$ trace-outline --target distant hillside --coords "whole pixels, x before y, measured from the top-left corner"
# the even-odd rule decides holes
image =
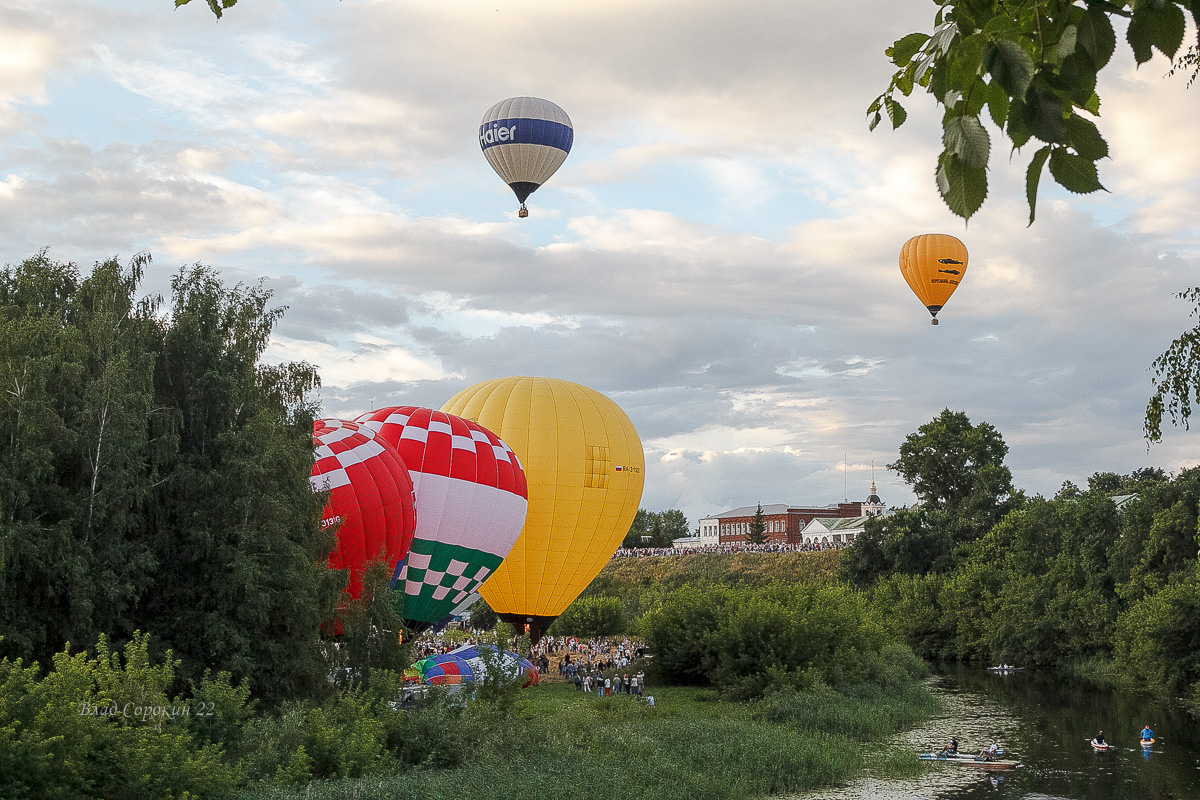
[[[670,591],[686,584],[701,586],[713,583],[740,584],[763,586],[775,580],[790,582],[832,581],[838,569],[841,553],[835,549],[817,552],[774,553],[697,554],[615,559],[609,562],[581,596],[610,596],[628,598],[632,595],[639,596],[647,592]]]

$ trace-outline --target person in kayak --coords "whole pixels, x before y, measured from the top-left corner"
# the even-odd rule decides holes
[[[949,743],[942,748],[941,753],[947,756],[954,756],[958,755],[958,743],[956,737],[951,737]]]
[[[1104,738],[1102,729],[1092,741],[1092,744],[1098,746],[1103,747],[1107,747],[1108,745]]]
[[[985,760],[992,760],[999,755],[1000,751],[999,745],[994,738],[989,745],[979,752],[979,758]]]
[[[1154,736],[1154,732],[1148,723],[1140,733],[1140,737],[1143,742],[1148,742],[1152,740]]]

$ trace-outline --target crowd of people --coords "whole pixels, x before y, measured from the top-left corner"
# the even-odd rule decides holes
[[[543,674],[548,671],[551,657],[555,660],[559,678],[574,684],[577,691],[595,693],[599,697],[603,697],[623,694],[644,699],[653,706],[653,698],[645,694],[646,679],[644,671],[629,672],[628,665],[645,655],[643,646],[626,638],[591,638],[584,640],[574,637],[544,637],[533,648],[530,656],[548,665]]]
[[[746,552],[757,553],[811,552],[845,548],[849,543],[837,542],[812,542],[797,544],[782,542],[769,542],[761,544],[754,544],[746,542],[732,542],[728,543],[666,548],[618,548],[611,558],[643,558],[657,556],[700,554],[704,553],[727,554]]]

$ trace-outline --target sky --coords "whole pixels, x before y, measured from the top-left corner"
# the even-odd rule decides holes
[[[857,0],[847,3],[709,0],[243,0],[218,21],[200,0],[176,10],[169,0],[0,0],[0,263],[14,264],[40,251],[81,265],[150,252],[145,292],[166,292],[177,269],[202,261],[232,283],[263,281],[286,311],[265,357],[272,361],[307,360],[320,368],[322,413],[344,418],[387,405],[440,406],[461,388],[496,377],[527,375],[569,379],[606,393],[629,414],[647,451],[643,508],[682,510],[690,521],[742,505],[821,505],[865,498],[872,480],[892,507],[914,503],[912,489],[889,469],[904,439],[946,407],[998,428],[1017,488],[1046,497],[1097,472],[1197,466],[1200,434],[1172,427],[1150,448],[1141,430],[1154,359],[1197,320],[1175,294],[1200,282],[1200,150],[1195,144],[1200,98],[1161,56],[1137,69],[1124,42],[1100,79],[1101,126],[1112,155],[1100,165],[1105,194],[1072,195],[1043,178],[1036,223],[1029,227],[1023,175],[1031,149],[1012,155],[993,126],[989,199],[968,225],[945,209],[934,184],[941,115],[928,94],[907,99],[908,123],[869,131],[865,111],[891,77],[884,49],[910,31],[930,31],[936,7],[925,0]],[[553,100],[573,119],[574,147],[558,173],[529,199],[529,219],[480,153],[476,130],[485,111],[500,99],[528,95]],[[913,234],[955,234],[971,252],[968,273],[934,326],[897,269],[898,249]]]

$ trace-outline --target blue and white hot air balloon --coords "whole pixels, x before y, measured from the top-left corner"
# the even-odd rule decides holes
[[[528,217],[525,201],[529,195],[553,175],[569,153],[573,140],[573,129],[570,119],[564,110],[550,101],[532,97],[515,97],[498,102],[485,113],[479,131],[480,144],[486,158],[496,172],[513,190],[521,204],[518,217]]]

